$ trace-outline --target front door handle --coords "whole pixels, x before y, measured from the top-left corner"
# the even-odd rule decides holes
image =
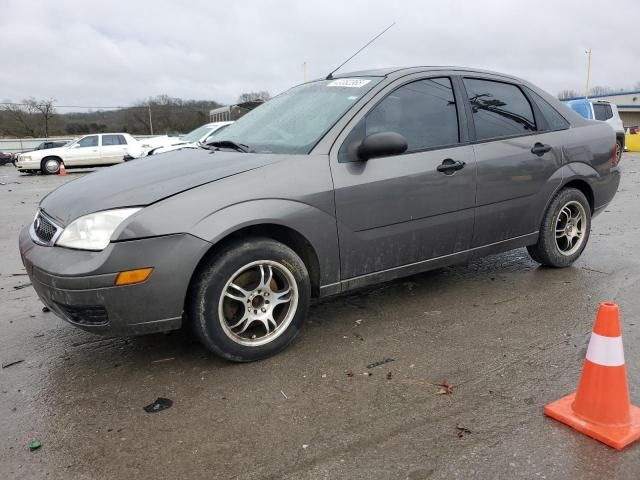
[[[443,160],[442,164],[438,165],[437,171],[443,173],[447,175],[452,175],[456,171],[462,169],[467,164],[462,161],[455,161],[449,158],[444,160]]]
[[[534,144],[534,145],[531,149],[532,153],[538,156],[541,156],[550,151],[552,148],[550,145],[544,144],[538,142]]]

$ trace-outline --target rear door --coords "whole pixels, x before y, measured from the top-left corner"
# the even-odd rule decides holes
[[[113,164],[122,162],[124,157],[127,153],[127,143],[123,135],[115,134],[102,134],[101,157],[101,164]]]
[[[331,164],[335,190],[336,213],[340,246],[342,280],[448,255],[468,249],[472,238],[475,197],[475,165],[472,148],[466,141],[466,129],[463,134],[458,121],[462,106],[454,94],[451,77],[422,78],[415,76],[395,82],[383,90],[354,118],[335,143],[341,146],[337,156],[332,155]],[[385,131],[397,132],[407,139],[408,149],[404,154],[359,161],[355,155],[358,145],[367,135]],[[442,164],[455,164],[461,168],[438,171]]]
[[[100,154],[99,135],[89,135],[82,138],[75,144],[68,148],[64,155],[64,163],[68,166],[78,166],[95,165],[100,163]]]
[[[561,180],[553,176],[562,164],[562,134],[549,129],[539,109],[520,85],[490,78],[464,77],[463,81],[470,111],[472,133],[475,137],[474,151],[477,164],[477,202],[475,226],[472,247],[478,247],[519,237],[538,231],[541,215],[550,196]]]

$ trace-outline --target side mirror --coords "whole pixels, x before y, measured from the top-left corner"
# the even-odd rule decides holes
[[[367,160],[372,158],[396,155],[404,153],[408,149],[408,144],[406,138],[400,134],[395,132],[379,132],[366,136],[357,149],[357,155],[360,160]]]

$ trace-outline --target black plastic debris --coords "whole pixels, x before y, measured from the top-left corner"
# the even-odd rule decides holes
[[[24,362],[24,359],[15,359],[17,360],[13,360],[3,363],[2,365],[2,369],[4,369],[18,364]]]
[[[368,369],[374,368],[378,366],[385,365],[383,364],[389,363],[395,361],[395,359],[391,358],[385,358],[385,359],[372,363],[368,365],[367,366]]]
[[[15,290],[18,290],[23,289],[32,285],[31,283],[24,283],[26,284],[21,284],[13,286],[14,291]]]
[[[45,306],[46,307],[42,307],[42,311],[43,313],[47,313],[51,311],[50,310],[49,308]]]
[[[143,407],[147,413],[155,413],[169,408],[173,405],[173,401],[170,399],[158,397],[152,404]]]

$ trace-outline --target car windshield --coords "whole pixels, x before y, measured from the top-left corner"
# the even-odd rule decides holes
[[[324,80],[297,86],[279,95],[253,110],[234,123],[210,136],[206,141],[229,141],[248,146],[252,150],[259,153],[290,154],[307,154],[330,128],[361,98],[381,79],[360,77],[358,78],[341,78],[333,80]]]
[[[215,128],[205,125],[195,129],[188,133],[184,135],[180,136],[180,140],[191,143],[194,143],[199,141]]]

